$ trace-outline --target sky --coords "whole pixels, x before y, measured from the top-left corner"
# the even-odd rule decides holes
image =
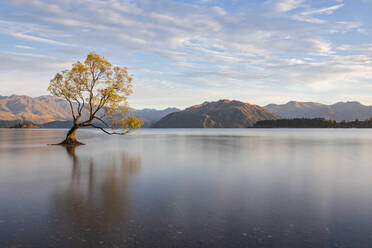
[[[95,52],[105,57],[114,65],[127,66],[130,73],[134,75],[134,92],[129,99],[131,106],[137,108],[156,108],[177,107],[182,108],[208,101],[223,99],[233,99],[260,105],[272,103],[285,103],[291,100],[319,102],[329,104],[341,101],[358,101],[372,106],[372,0],[155,0],[0,0],[0,95],[22,94],[32,96],[46,95],[49,82],[57,72],[69,68],[75,61],[83,61],[89,52]]]

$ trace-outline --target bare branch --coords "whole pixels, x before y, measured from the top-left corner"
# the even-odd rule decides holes
[[[89,109],[90,117],[92,117],[93,107],[92,105],[93,95],[92,89],[90,89],[89,92],[90,95],[89,100]]]
[[[102,109],[105,104],[107,100],[106,96],[103,96],[101,99],[99,104],[97,108],[93,113],[92,115],[95,116],[96,113],[101,109]]]
[[[105,122],[102,118],[94,116],[93,118],[98,120],[102,122],[106,127],[111,128],[113,128],[106,122]]]
[[[101,130],[107,134],[112,135],[124,135],[128,133],[129,131],[129,129],[127,129],[122,132],[110,132],[101,127],[97,126],[96,126],[93,124],[90,125],[93,127]]]
[[[81,104],[80,104],[79,100],[75,97],[73,97],[73,98],[77,104],[78,104],[77,109],[79,116],[77,118],[81,116],[80,109]]]
[[[65,99],[66,99],[69,104],[72,114],[74,120],[76,120],[77,116],[76,118],[75,113],[72,102],[71,101],[64,93],[63,95]]]
[[[83,108],[84,110],[85,105],[85,101],[83,96],[81,95],[80,94],[80,98],[82,101],[81,107],[79,109],[79,113],[81,116],[82,113]]]

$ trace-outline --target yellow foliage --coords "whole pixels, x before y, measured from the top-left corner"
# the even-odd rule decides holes
[[[74,121],[74,125],[85,126],[94,125],[92,121],[101,121],[107,127],[111,127],[110,124],[119,125],[124,128],[129,129],[135,129],[141,126],[142,122],[133,116],[127,116],[129,109],[127,98],[132,92],[132,86],[133,78],[128,72],[126,67],[112,66],[104,57],[92,52],[87,55],[84,63],[78,62],[72,65],[72,68],[56,74],[50,82],[48,89],[53,95],[63,98],[69,103]],[[85,117],[83,121],[79,122],[82,117]]]

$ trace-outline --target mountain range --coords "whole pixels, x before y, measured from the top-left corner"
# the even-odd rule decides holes
[[[144,124],[141,126],[146,128],[151,126],[159,120],[165,116],[174,112],[177,112],[181,110],[177,108],[167,108],[163,110],[149,109],[145,108],[147,109],[138,110],[134,110],[132,111],[133,115],[139,118],[144,122],[142,123]]]
[[[0,96],[0,120],[6,120],[11,121],[15,120],[28,121],[32,122],[36,124],[41,124],[53,121],[66,121],[71,119],[70,111],[67,102],[61,99],[51,96],[43,96],[32,98],[34,97],[15,95],[9,96]]]
[[[10,127],[20,122],[31,122],[43,127],[53,128],[70,127],[72,118],[71,119],[70,107],[66,101],[52,96],[46,96],[34,97],[15,95],[9,96],[0,96],[0,127]],[[168,114],[180,110],[176,108],[168,108],[163,110],[149,109],[135,110],[137,109],[131,109],[131,113],[143,120],[143,127],[149,127],[157,121]]]
[[[335,104],[329,105],[313,102],[305,102],[291,101],[285,104],[270,104],[263,107],[237,101],[222,100],[215,102],[207,102],[181,110],[176,108],[168,108],[163,110],[149,109],[131,109],[131,113],[144,121],[143,127],[242,127],[252,126],[258,120],[285,118],[322,118],[339,121],[367,120],[372,118],[372,106],[367,106],[357,102],[339,102]],[[29,97],[29,96],[12,95],[10,96],[0,96],[0,127],[8,127],[13,126],[21,121],[34,123],[42,127],[69,127],[71,124],[71,116],[69,107],[66,101],[52,96]]]
[[[365,120],[372,118],[372,106],[367,106],[355,101],[349,102],[339,102],[335,104],[329,105],[322,104],[313,102],[303,102],[291,101],[287,103],[279,105],[277,104],[270,104],[264,107],[273,113],[278,115],[284,118],[323,118],[331,120],[342,121]]]
[[[202,104],[193,106],[182,111],[172,113],[164,117],[154,124],[152,127],[157,128],[238,128],[251,127],[256,122],[260,120],[268,120],[279,119],[280,117],[272,113],[266,109],[257,105],[254,105],[237,101],[222,100],[215,102],[205,102]]]

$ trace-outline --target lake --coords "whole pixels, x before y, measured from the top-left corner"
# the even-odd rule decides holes
[[[109,136],[87,129],[78,131],[80,140],[88,145],[71,149],[48,145],[62,140],[66,130],[18,129],[0,129],[0,247],[227,247],[372,247],[372,130],[364,129],[149,129],[142,129],[124,136]]]

